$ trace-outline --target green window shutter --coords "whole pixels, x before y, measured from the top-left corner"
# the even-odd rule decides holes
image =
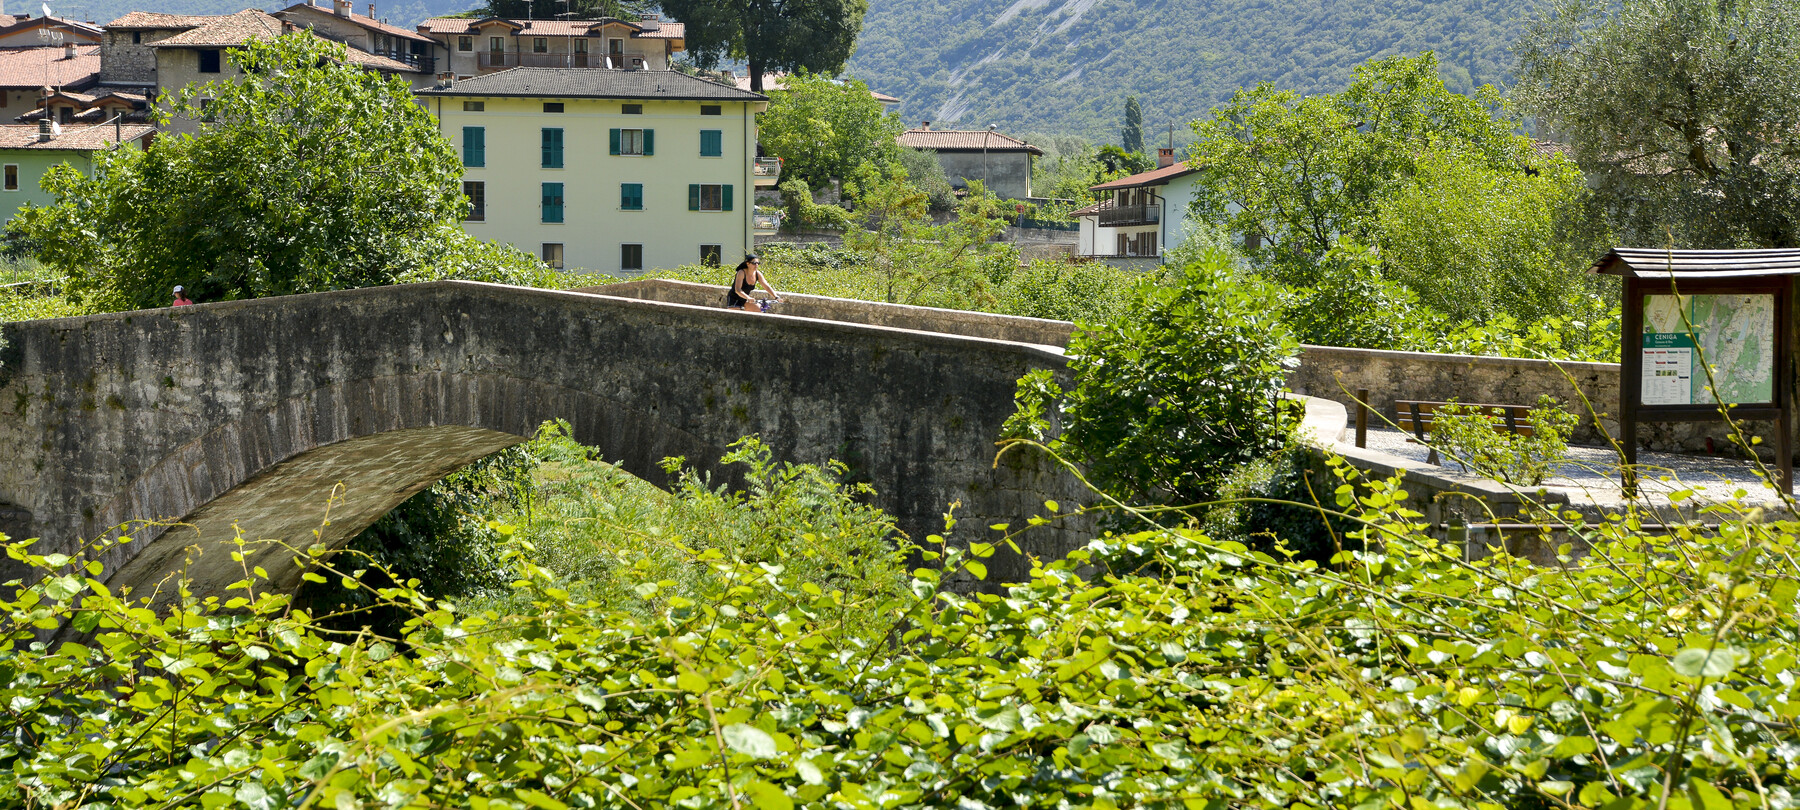
[[[470,126],[463,128],[463,155],[465,166],[470,167],[485,167],[485,127]]]
[[[717,157],[722,156],[722,130],[701,130],[701,157]]]
[[[542,148],[541,167],[546,168],[563,168],[563,130],[559,128],[542,128]]]
[[[733,211],[733,185],[727,184],[722,186],[721,195],[721,211]]]
[[[563,183],[542,183],[542,221],[546,223],[560,223],[564,221],[563,212]]]
[[[654,130],[645,128],[642,132],[642,137],[643,155],[650,156],[654,154]]]
[[[634,183],[621,184],[621,208],[625,210],[643,210],[643,199],[642,184]]]
[[[688,210],[693,211],[699,210],[700,206],[700,184],[690,184],[688,188]]]
[[[609,129],[609,141],[610,149],[609,154],[618,156],[621,152],[621,140],[620,129],[616,128]]]

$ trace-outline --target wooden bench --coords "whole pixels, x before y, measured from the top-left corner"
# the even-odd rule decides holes
[[[1436,412],[1439,408],[1454,404],[1460,408],[1473,409],[1489,417],[1495,431],[1530,436],[1534,431],[1528,417],[1533,406],[1427,401],[1413,401],[1395,400],[1397,422],[1401,428],[1413,432],[1415,442],[1426,444],[1426,436],[1430,429]],[[1435,465],[1439,463],[1439,452],[1432,447],[1426,463]]]

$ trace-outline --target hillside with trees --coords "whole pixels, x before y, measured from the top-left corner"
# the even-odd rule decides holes
[[[1014,0],[1010,4],[955,0],[872,0],[849,71],[878,90],[903,98],[899,112],[911,125],[922,119],[1024,131],[1061,132],[1111,140],[1119,137],[1127,95],[1139,96],[1146,141],[1160,142],[1174,123],[1178,141],[1186,124],[1230,97],[1235,90],[1264,82],[1310,94],[1343,87],[1355,66],[1375,57],[1435,50],[1443,78],[1451,90],[1468,94],[1483,83],[1506,83],[1513,62],[1507,48],[1525,28],[1533,0],[1397,0],[1388,4],[1342,0],[1248,0],[1237,4],[1206,0]]]

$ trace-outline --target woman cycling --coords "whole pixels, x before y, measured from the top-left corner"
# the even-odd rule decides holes
[[[768,292],[772,300],[781,301],[779,296],[759,269],[759,261],[757,256],[750,254],[738,265],[726,297],[726,308],[761,314],[761,309],[750,305],[752,301],[751,295],[759,284]]]

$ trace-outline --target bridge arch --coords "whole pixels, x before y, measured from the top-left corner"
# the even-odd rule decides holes
[[[1061,351],[1049,346],[808,318],[756,317],[676,303],[459,282],[441,282],[6,325],[7,354],[0,358],[0,405],[12,405],[17,419],[0,421],[0,500],[29,509],[46,550],[71,552],[111,528],[137,519],[187,523],[167,533],[154,526],[104,554],[106,580],[142,590],[183,564],[196,542],[203,551],[186,569],[207,592],[243,576],[225,548],[236,524],[248,539],[279,538],[303,548],[321,526],[331,485],[343,482],[344,494],[321,537],[338,546],[404,499],[469,461],[529,438],[544,420],[566,418],[580,441],[637,476],[665,485],[659,460],[676,454],[715,474],[726,447],[742,435],[760,434],[779,458],[798,462],[847,461],[909,535],[938,532],[946,505],[958,501],[964,528],[1016,521],[1047,499],[1080,500],[1073,481],[1049,468],[992,465],[995,438],[1012,405],[1013,382],[1028,369],[1063,369]],[[1056,557],[1081,540],[1080,526],[1038,533],[1035,553]],[[297,570],[264,564],[281,584],[297,583]],[[1000,576],[1024,575],[1021,560],[989,566]],[[884,310],[875,324],[900,317]]]

